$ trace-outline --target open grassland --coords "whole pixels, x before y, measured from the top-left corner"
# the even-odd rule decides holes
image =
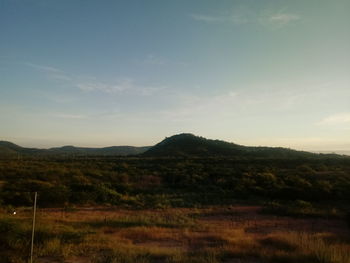
[[[35,262],[44,263],[75,262],[79,263],[158,262],[176,263],[185,262],[223,262],[232,263],[245,262],[254,263],[263,262],[328,263],[350,263],[350,232],[346,223],[343,219],[319,217],[303,218],[295,218],[261,213],[261,206],[237,206],[197,208],[177,208],[157,210],[131,210],[106,207],[68,209],[39,209],[37,216],[37,227],[35,239]],[[1,262],[27,263],[29,253],[31,226],[31,209],[20,209],[15,216],[8,211],[1,211],[0,224],[0,244]]]

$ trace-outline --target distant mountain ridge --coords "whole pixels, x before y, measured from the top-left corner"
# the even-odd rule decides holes
[[[138,155],[144,157],[235,157],[246,158],[250,157],[257,158],[299,158],[323,156],[342,156],[334,154],[320,154],[303,151],[299,151],[280,147],[261,147],[245,146],[220,140],[214,140],[201,137],[188,133],[182,133],[165,138],[164,140],[153,146],[136,147],[132,146],[115,146],[99,148],[78,147],[72,146],[55,147],[48,149],[26,148],[7,141],[0,141],[0,156],[19,155],[47,155],[82,156],[86,155],[101,156],[119,156]]]
[[[122,156],[131,155],[136,155],[144,152],[150,148],[149,146],[140,147],[130,146],[114,146],[99,148],[77,147],[73,146],[53,147],[55,148],[46,149],[28,148],[22,147],[10,142],[4,141],[0,141],[0,155],[19,155],[17,154],[26,155],[32,155],[30,154],[39,155],[103,155],[109,155],[107,156],[114,155]]]

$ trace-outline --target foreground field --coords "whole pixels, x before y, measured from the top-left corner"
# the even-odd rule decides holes
[[[249,263],[268,262],[336,262],[343,263],[350,262],[350,235],[346,222],[340,219],[314,218],[293,218],[262,214],[259,206],[227,206],[225,207],[212,207],[197,209],[183,209],[178,208],[158,210],[130,210],[105,207],[84,208],[67,210],[59,209],[39,209],[37,217],[37,227],[35,249],[35,262],[40,263],[72,262],[83,263],[151,262],[245,262]],[[27,262],[29,247],[31,220],[31,210],[22,209],[17,211],[16,215],[10,214],[10,211],[2,211],[0,223],[2,258],[6,262]]]

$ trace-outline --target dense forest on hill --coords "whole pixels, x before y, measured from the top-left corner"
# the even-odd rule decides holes
[[[144,156],[153,157],[194,157],[192,156],[201,157],[219,157],[227,156],[241,158],[245,157],[250,158],[254,157],[267,158],[295,158],[314,157],[319,155],[303,151],[298,151],[286,148],[279,147],[245,146],[220,140],[216,140],[208,139],[188,133],[183,133],[166,138],[162,141],[141,154]]]

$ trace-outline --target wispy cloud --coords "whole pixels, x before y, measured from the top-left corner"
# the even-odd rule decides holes
[[[80,83],[76,84],[76,87],[85,92],[97,92],[106,93],[111,95],[116,94],[120,95],[121,94],[126,94],[142,96],[148,96],[167,88],[162,86],[156,87],[137,85],[135,83],[132,79],[127,79],[113,84],[109,84],[98,82],[88,82]]]
[[[284,10],[276,12],[275,10],[266,9],[259,12],[254,12],[250,10],[244,9],[235,10],[230,13],[223,13],[218,15],[210,14],[206,14],[194,13],[189,16],[194,20],[200,22],[215,24],[229,24],[238,25],[250,23],[269,27],[278,28],[282,27],[290,23],[302,19],[299,15],[291,13],[286,13]]]
[[[257,117],[262,118],[268,116],[276,120],[284,116],[294,116],[300,112],[300,109],[305,109],[306,111],[310,108],[310,104],[315,105],[319,102],[329,99],[330,96],[335,96],[334,91],[330,95],[329,90],[329,84],[313,83],[306,82],[304,83],[293,83],[283,86],[279,84],[263,86],[260,84],[256,86],[229,90],[213,95],[206,95],[196,91],[191,93],[183,92],[183,94],[176,94],[173,97],[176,102],[177,107],[169,107],[162,112],[164,118],[174,120],[185,121],[190,120],[195,121],[204,117],[208,120],[215,122],[220,119],[230,119],[234,118],[241,119],[241,116]]]
[[[188,64],[186,62],[174,60],[171,60],[165,57],[160,56],[156,54],[150,53],[152,54],[147,54],[145,57],[136,59],[133,59],[132,62],[138,65],[155,66],[160,66],[158,67],[165,66],[188,66]]]
[[[112,84],[98,83],[97,82],[91,83],[79,83],[75,85],[81,90],[86,92],[99,91],[105,93],[113,94],[114,93],[121,93],[125,91],[130,90],[133,86],[131,81],[127,80],[128,81],[119,82],[121,83],[110,85]]]
[[[194,20],[207,22],[209,23],[212,22],[222,22],[226,21],[225,17],[214,16],[210,15],[198,14],[192,14],[190,15]]]
[[[87,117],[86,115],[76,114],[68,114],[60,113],[58,114],[54,114],[53,116],[57,118],[68,119],[76,119],[74,120],[82,119],[86,119]]]
[[[103,81],[101,81],[94,77],[80,76],[76,76],[69,74],[62,70],[55,67],[37,64],[29,62],[23,62],[21,64],[39,71],[48,77],[52,79],[63,81],[67,83],[71,86],[78,88],[81,92],[98,92],[107,94],[112,95],[119,94],[129,94],[139,96],[147,96],[152,95],[159,91],[167,88],[163,86],[152,86],[136,85],[134,80],[129,78],[117,81],[110,83]],[[161,65],[165,64],[165,61],[159,57],[149,54],[143,62],[144,63],[156,65]]]
[[[62,70],[59,69],[54,67],[44,65],[40,65],[28,62],[24,62],[23,64],[32,68],[36,69],[40,71],[54,73],[62,73]]]
[[[187,93],[183,94],[179,94],[173,95],[175,100],[179,101],[179,105],[174,108],[169,108],[159,112],[159,119],[165,119],[170,120],[173,122],[188,122],[197,121],[204,118],[211,121],[215,122],[224,117],[232,117],[237,112],[241,112],[244,98],[245,95],[239,93],[235,91],[230,91],[222,94],[218,94],[214,96],[192,95]]]
[[[297,20],[301,19],[300,18],[298,15],[292,14],[282,13],[278,13],[280,14],[275,14],[269,17],[269,21],[272,23],[275,23],[280,25],[284,25],[290,22]]]
[[[292,25],[293,24],[299,20],[301,20],[301,16],[298,14],[290,12],[288,12],[287,8],[279,9],[280,10],[273,9],[269,8],[271,9],[263,9],[257,16],[257,23],[258,23],[263,26],[270,29],[279,29],[284,27],[288,25]]]
[[[323,125],[339,125],[350,124],[350,112],[346,112],[348,113],[340,113],[328,116],[327,117],[323,119],[319,122],[316,124]]]
[[[41,65],[33,63],[27,62],[21,63],[26,66],[34,69],[46,74],[49,78],[67,81],[71,80],[72,78],[62,70],[55,67],[45,65]]]
[[[190,17],[195,20],[198,21],[200,21],[208,23],[226,23],[239,24],[243,24],[248,22],[248,20],[247,18],[237,14],[223,15],[218,15],[198,14],[191,14]]]
[[[166,63],[165,59],[154,55],[155,54],[148,54],[146,58],[144,59],[143,63],[153,65],[165,65]]]
[[[65,81],[69,81],[72,80],[72,77],[67,75],[62,72],[63,73],[50,74],[50,77],[54,79]]]

